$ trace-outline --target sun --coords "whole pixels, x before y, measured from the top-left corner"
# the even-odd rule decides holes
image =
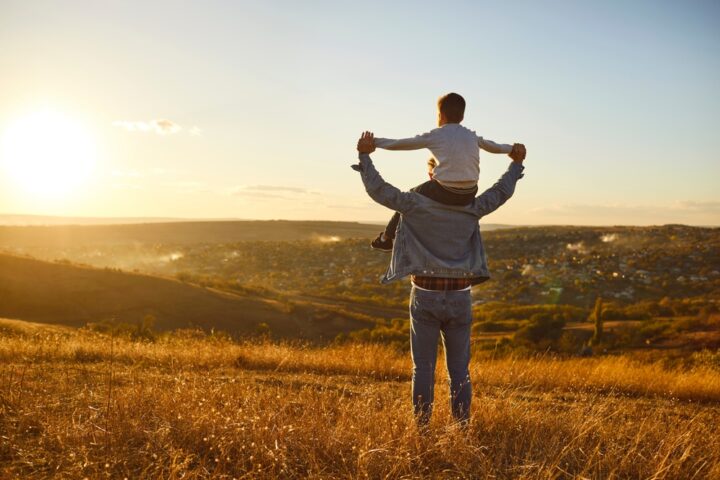
[[[96,160],[95,146],[91,136],[82,124],[69,117],[54,111],[45,110],[30,114],[15,121],[4,131],[0,140],[0,164],[13,184],[19,188],[35,195],[48,196],[67,195],[88,181]]]

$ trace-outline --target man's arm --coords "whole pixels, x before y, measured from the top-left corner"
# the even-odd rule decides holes
[[[371,198],[376,202],[391,209],[401,213],[405,213],[411,209],[415,204],[414,194],[410,192],[404,192],[385,181],[380,175],[375,168],[368,153],[359,153],[359,163],[351,166],[354,170],[360,172],[366,191]]]
[[[513,195],[517,181],[523,177],[524,166],[522,164],[522,160],[515,160],[510,165],[508,169],[498,181],[490,188],[474,199],[472,206],[478,218],[485,216],[494,211],[501,206]]]
[[[431,141],[431,134],[429,132],[410,138],[398,139],[374,138],[375,144],[376,147],[388,150],[416,150],[430,147]]]
[[[513,145],[505,144],[499,144],[494,142],[490,140],[485,139],[482,137],[478,137],[478,144],[479,148],[488,152],[498,154],[510,154],[513,148]]]
[[[375,150],[375,140],[372,132],[364,132],[358,141],[357,145],[357,149],[359,153],[359,163],[351,166],[352,168],[360,173],[367,192],[373,200],[393,210],[403,213],[408,211],[415,203],[414,194],[407,192],[403,192],[383,180],[375,168],[369,155]]]

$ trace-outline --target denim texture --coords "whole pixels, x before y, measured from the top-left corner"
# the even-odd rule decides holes
[[[472,203],[477,193],[477,186],[469,193],[457,193],[449,191],[442,186],[437,181],[429,180],[409,190],[419,193],[431,199],[446,205],[467,205]],[[384,232],[385,237],[391,239],[395,238],[397,228],[401,217],[400,213],[395,212],[387,226]]]
[[[470,347],[470,334],[472,319],[471,290],[429,291],[412,287],[410,299],[410,316],[411,352],[413,364],[412,381],[412,399],[417,420],[420,425],[426,425],[431,417],[434,399],[434,378],[438,349],[438,339],[442,340],[450,386],[450,403],[453,416],[458,422],[468,422],[471,399],[471,383],[469,375]]]
[[[473,279],[472,283],[479,283],[489,278],[485,250],[482,242],[478,220],[497,209],[513,195],[516,183],[522,176],[523,166],[513,161],[503,176],[490,188],[475,198],[469,205],[463,206],[444,205],[416,192],[404,192],[384,181],[375,168],[369,155],[360,153],[358,164],[352,165],[353,169],[359,171],[367,192],[373,200],[401,214],[389,267],[381,279],[381,283],[388,283],[412,275]]]

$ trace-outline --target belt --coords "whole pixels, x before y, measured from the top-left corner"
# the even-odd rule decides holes
[[[472,284],[472,279],[464,278],[432,277],[421,276],[413,275],[411,278],[412,283],[418,287],[427,290],[443,291],[456,290],[463,290],[469,288]]]

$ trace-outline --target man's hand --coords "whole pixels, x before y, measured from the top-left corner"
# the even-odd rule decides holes
[[[375,150],[374,133],[367,131],[361,134],[361,136],[357,144],[357,149],[359,153],[368,154],[374,152]]]
[[[515,143],[513,146],[512,150],[509,155],[513,161],[518,163],[522,163],[526,156],[526,149],[524,145],[525,144]]]

